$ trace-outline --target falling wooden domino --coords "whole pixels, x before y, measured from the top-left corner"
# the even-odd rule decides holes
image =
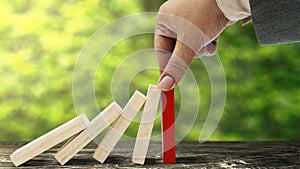
[[[88,118],[85,114],[81,114],[81,115],[73,119],[54,129],[42,136],[36,139],[22,147],[16,150],[10,157],[12,162],[17,166],[21,165],[22,164],[40,154],[70,137],[78,133],[83,130],[88,126],[89,122]]]
[[[146,100],[140,124],[137,136],[133,153],[132,162],[135,163],[140,164],[144,164],[149,144],[153,127],[156,114],[160,98],[161,90],[158,89],[157,86],[151,85],[149,85],[147,95],[147,100]]]
[[[104,162],[121,137],[124,133],[127,128],[136,115],[137,113],[144,103],[146,98],[143,94],[137,91],[135,91],[135,92],[129,101],[124,108],[122,113],[113,126],[104,137],[95,151],[94,155],[93,156],[96,160],[102,163]]]
[[[122,112],[121,108],[117,103],[113,102],[91,121],[87,128],[75,137],[70,141],[65,144],[57,153],[55,157],[61,165],[63,165],[67,162],[82,149],[98,135],[111,123],[116,119],[119,117]]]

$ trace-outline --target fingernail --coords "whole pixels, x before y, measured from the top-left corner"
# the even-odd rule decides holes
[[[173,78],[167,75],[164,77],[163,78],[159,83],[158,86],[161,90],[166,91],[170,90],[173,86],[174,85],[174,81]]]

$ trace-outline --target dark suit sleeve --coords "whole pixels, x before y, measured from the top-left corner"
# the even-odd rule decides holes
[[[250,0],[251,11],[255,29],[256,35],[260,44],[265,45],[285,43],[296,42],[300,42],[300,0]]]

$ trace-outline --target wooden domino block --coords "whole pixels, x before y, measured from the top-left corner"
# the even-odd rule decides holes
[[[73,119],[54,129],[42,136],[36,139],[15,151],[10,157],[12,162],[17,166],[21,165],[22,164],[40,154],[54,146],[85,129],[88,126],[89,122],[88,118],[85,114],[81,114],[81,115]]]
[[[161,91],[155,86],[153,85],[149,85],[147,95],[147,100],[146,100],[142,116],[136,140],[132,158],[132,162],[135,163],[140,164],[144,164],[149,144],[153,127],[156,114],[160,98]]]
[[[95,151],[94,155],[93,156],[96,160],[102,163],[105,161],[108,156],[128,127],[130,123],[134,118],[137,113],[144,103],[146,98],[143,94],[137,91],[135,91],[135,92],[129,101],[124,108],[122,113],[113,126],[104,137]]]
[[[162,98],[162,103],[163,107],[162,114],[162,129],[163,133],[162,134],[162,138],[163,160],[165,164],[172,164],[176,163],[176,149],[175,130],[175,119],[174,100],[174,89],[170,90],[172,91],[166,91],[162,93],[166,96]]]
[[[116,119],[119,117],[122,112],[122,110],[118,104],[114,102],[113,102],[91,121],[87,128],[75,137],[70,141],[65,144],[57,153],[55,157],[61,165],[63,165],[67,162],[82,149],[98,135],[111,123]]]

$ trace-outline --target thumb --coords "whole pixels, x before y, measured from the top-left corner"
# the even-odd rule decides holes
[[[185,73],[189,67],[192,61],[195,56],[195,52],[187,46],[181,42],[177,40],[174,50],[170,59],[165,69],[160,78],[160,80],[158,86],[161,90],[166,91],[173,89],[176,85],[182,78]]]

